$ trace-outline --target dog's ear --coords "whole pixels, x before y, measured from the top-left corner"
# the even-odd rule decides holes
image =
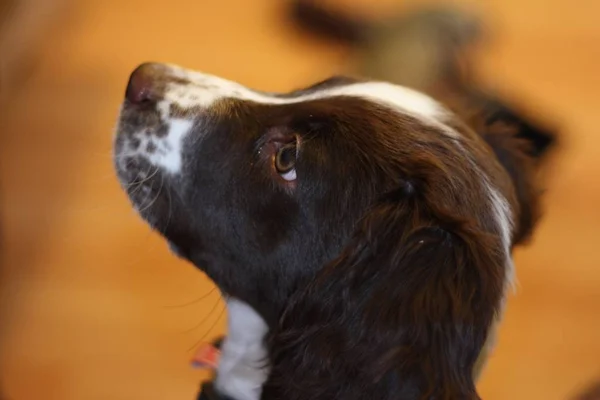
[[[559,130],[553,123],[542,122],[518,108],[512,106],[486,91],[476,90],[468,90],[457,95],[442,94],[448,104],[492,149],[496,158],[511,178],[519,208],[515,210],[515,230],[513,238],[513,245],[523,244],[529,239],[537,224],[541,215],[540,199],[542,194],[542,182],[552,155],[556,153],[562,140]]]
[[[485,122],[478,127],[478,131],[494,152],[501,165],[505,168],[512,181],[519,206],[518,220],[513,243],[517,245],[524,243],[529,239],[541,216],[541,207],[540,202],[543,192],[541,188],[541,169],[543,162],[550,151],[555,146],[556,138],[554,134],[546,133],[530,128],[527,124],[518,121],[510,113],[507,117],[503,110],[491,114]]]
[[[325,267],[315,279],[292,299],[272,337],[272,374],[265,388],[265,398],[306,399],[478,399],[472,374],[473,369],[503,296],[506,256],[499,246],[497,237],[482,231],[474,221],[458,220],[439,202],[432,202],[411,184],[406,185],[382,199],[362,220],[351,242],[341,255]]]
[[[492,98],[488,98],[482,113],[483,119],[483,126],[478,128],[485,134],[494,132],[500,125],[507,129],[511,129],[511,136],[519,139],[523,147],[520,149],[526,154],[537,164],[546,158],[557,147],[559,140],[559,136],[556,127],[542,123],[538,121],[521,111],[511,108],[506,104]]]

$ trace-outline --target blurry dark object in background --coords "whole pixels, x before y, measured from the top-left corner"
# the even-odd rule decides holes
[[[587,388],[583,394],[581,394],[577,397],[573,399],[575,400],[600,400],[600,380],[593,385]]]
[[[68,6],[71,0],[0,0],[0,105],[15,93],[25,82],[36,64],[38,55],[43,46],[47,34],[57,23],[60,17],[64,16]]]
[[[9,14],[11,9],[14,7],[15,0],[4,0],[0,1],[0,26],[2,26]]]
[[[300,23],[302,28],[308,28],[308,31],[315,33],[320,36],[354,45],[364,42],[366,33],[370,28],[370,23],[366,21],[354,17],[335,9],[331,9],[317,1],[291,1],[291,14],[294,21]]]
[[[468,65],[459,65],[464,61],[470,61],[469,57],[461,57],[461,52],[482,40],[482,28],[478,19],[473,16],[452,8],[419,9],[410,13],[397,15],[380,21],[371,21],[357,18],[340,10],[329,9],[319,1],[311,0],[293,0],[291,15],[294,22],[306,31],[314,33],[324,38],[340,41],[357,49],[361,75],[410,87],[427,92],[441,82],[457,85],[465,74],[456,69],[468,68]]]
[[[545,122],[537,121],[476,80],[473,66],[474,60],[473,53],[475,49],[482,46],[487,38],[483,25],[477,17],[460,9],[445,7],[420,9],[377,21],[364,20],[327,6],[315,0],[291,0],[290,17],[301,28],[325,38],[341,41],[355,49],[358,63],[358,74],[373,79],[386,81],[414,88],[429,94],[447,105],[469,122],[473,122],[475,128],[502,122],[514,127],[517,134],[532,143],[531,152],[538,158],[557,142],[557,132]]]

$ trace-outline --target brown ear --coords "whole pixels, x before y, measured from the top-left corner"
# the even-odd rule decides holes
[[[503,294],[505,252],[501,251],[496,238],[480,231],[474,222],[458,220],[440,206],[418,195],[410,184],[383,200],[363,220],[350,244],[339,258],[330,263],[306,289],[297,294],[287,309],[272,339],[273,371],[265,392],[266,398],[305,399],[478,399],[472,376],[474,365],[485,341]]]
[[[496,120],[481,128],[480,132],[485,141],[490,145],[499,161],[508,173],[514,186],[519,206],[519,214],[516,232],[513,240],[514,244],[521,244],[527,241],[533,232],[541,215],[540,201],[542,193],[539,183],[538,164],[538,157],[533,155],[547,150],[535,149],[535,143],[519,135],[519,127],[506,121]]]

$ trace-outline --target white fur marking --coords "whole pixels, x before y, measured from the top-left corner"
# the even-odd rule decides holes
[[[158,166],[160,166],[170,173],[175,174],[180,173],[182,162],[182,142],[183,138],[191,129],[193,125],[193,121],[182,119],[171,119],[169,122],[169,129],[166,138],[155,138],[154,143],[157,147],[156,151],[152,154],[147,155],[149,161]]]
[[[486,185],[488,189],[493,209],[500,231],[501,236],[508,265],[506,267],[507,270],[505,274],[505,291],[509,288],[514,290],[515,286],[515,277],[514,266],[510,252],[512,224],[513,225],[511,209],[508,201],[486,180]]]
[[[157,109],[160,115],[162,121],[166,121],[169,119],[170,107],[170,103],[167,101],[162,100],[164,101],[160,101],[157,105]]]
[[[194,107],[209,107],[215,102],[223,98],[233,98],[267,104],[293,104],[313,100],[339,96],[346,96],[363,98],[379,103],[387,104],[420,118],[437,122],[439,118],[447,113],[443,107],[429,96],[408,88],[384,82],[362,82],[333,87],[294,97],[284,98],[254,91],[237,83],[211,75],[185,69],[171,64],[169,71],[173,76],[191,81],[189,85],[170,84],[165,97],[185,108]]]
[[[508,287],[514,289],[515,285],[515,277],[514,266],[511,255],[510,249],[512,237],[513,218],[510,205],[505,197],[493,186],[488,177],[477,165],[470,157],[467,158],[486,188],[495,218],[499,228],[502,241],[504,254],[507,260],[506,270],[504,280],[505,298]],[[463,153],[467,153],[461,143],[456,141],[457,146]]]
[[[267,352],[263,342],[268,331],[268,327],[262,317],[247,304],[231,297],[227,300],[228,316],[228,332],[221,349],[221,353],[215,385],[219,393],[233,398],[237,400],[257,400],[261,397],[262,385],[266,381],[269,371]]]
[[[193,125],[193,121],[182,119],[171,119],[168,123],[169,125],[166,137],[148,136],[145,132],[146,128],[144,127],[132,136],[140,142],[137,148],[132,148],[132,141],[126,141],[125,144],[129,149],[126,155],[128,157],[140,156],[146,158],[149,162],[158,167],[162,167],[165,171],[172,174],[176,174],[180,172],[182,163],[182,141],[184,137],[191,129]],[[121,155],[119,161],[124,169],[126,169],[126,162],[125,155]],[[147,147],[151,142],[156,149],[152,152],[148,152]]]

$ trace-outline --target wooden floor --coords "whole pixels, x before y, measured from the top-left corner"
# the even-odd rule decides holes
[[[6,399],[87,400],[192,400],[202,374],[188,367],[193,344],[221,333],[224,326],[222,303],[207,278],[189,265],[172,257],[164,244],[132,212],[113,175],[110,153],[113,126],[129,72],[141,61],[153,60],[173,62],[224,76],[264,90],[287,90],[330,75],[344,66],[345,50],[295,32],[283,18],[285,0],[173,0],[169,2],[142,0],[80,0],[59,30],[47,36],[33,76],[3,110],[0,128],[0,171],[2,223],[2,340],[0,388]],[[478,3],[502,34],[484,61],[483,74],[502,90],[563,125],[566,144],[551,177],[546,204],[547,215],[532,246],[516,254],[520,287],[511,300],[498,346],[479,388],[483,398],[492,400],[567,399],[600,375],[600,54],[600,3],[592,0],[489,0]],[[359,12],[376,13],[393,7],[399,1],[344,1]]]

